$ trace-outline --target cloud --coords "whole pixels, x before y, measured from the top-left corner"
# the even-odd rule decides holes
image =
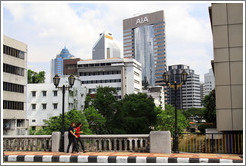
[[[167,58],[168,65],[179,63],[184,63],[188,65],[198,73],[203,74],[209,70],[212,57],[212,37],[208,13],[208,8],[209,4],[175,3],[145,2],[147,3],[133,2],[83,3],[70,4],[66,3],[16,3],[3,3],[3,7],[7,9],[12,15],[14,19],[4,20],[4,34],[11,34],[13,38],[24,41],[28,44],[29,54],[28,62],[48,62],[58,54],[65,45],[66,45],[70,52],[77,57],[84,59],[90,59],[93,44],[97,41],[99,34],[103,31],[109,31],[113,33],[114,39],[120,46],[123,54],[122,27],[123,19],[131,17],[135,14],[142,14],[160,10],[164,10],[166,22],[167,54]],[[6,26],[11,22],[12,27],[6,27]],[[200,15],[193,14],[198,10]],[[7,16],[3,12],[3,19]]]

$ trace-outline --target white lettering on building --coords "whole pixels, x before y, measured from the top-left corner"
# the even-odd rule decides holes
[[[145,16],[146,17],[142,17],[137,19],[136,24],[141,24],[145,22],[148,22],[148,18]]]

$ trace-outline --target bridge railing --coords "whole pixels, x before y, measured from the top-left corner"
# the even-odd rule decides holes
[[[81,135],[81,139],[84,146],[87,151],[120,151],[139,152],[149,152],[149,135],[147,134],[142,134],[138,135]]]
[[[6,151],[51,151],[52,143],[51,135],[18,135],[16,136],[3,136],[3,150]]]
[[[87,151],[120,151],[141,152],[148,152],[149,150],[149,135],[147,134],[142,134],[140,135],[81,135],[81,139],[84,146]],[[4,136],[3,139],[3,145],[4,151],[51,151],[52,147],[52,136],[50,135],[29,135],[27,136]],[[65,145],[65,151],[67,146],[68,145]],[[65,135],[65,141],[66,139],[66,133]]]

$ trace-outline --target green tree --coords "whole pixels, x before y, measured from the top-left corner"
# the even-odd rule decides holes
[[[50,133],[45,130],[42,128],[41,128],[37,130],[32,130],[30,127],[29,131],[29,135],[50,135]]]
[[[173,136],[175,130],[174,125],[175,127],[175,109],[172,105],[168,104],[166,105],[165,106],[165,112],[163,109],[157,116],[157,122],[155,128],[155,130],[168,131],[170,131]],[[188,122],[187,122],[185,117],[181,112],[180,110],[177,110],[177,127],[178,133],[182,133],[184,129],[188,126]]]
[[[209,122],[216,123],[216,105],[215,101],[216,103],[215,94],[215,89],[213,90],[208,94],[210,95],[206,95],[203,100],[202,103],[206,109],[204,111],[204,117],[206,120],[206,122]]]
[[[98,86],[96,95],[93,101],[93,104],[96,109],[109,121],[113,119],[114,113],[116,110],[118,102],[117,97],[117,92],[115,88],[109,87],[99,87]]]
[[[182,113],[186,118],[187,119],[192,116],[195,116],[204,117],[204,112],[205,108],[197,108],[192,107],[192,108],[187,109],[189,110],[183,110],[181,111]]]
[[[103,129],[102,128],[105,124],[106,123],[106,119],[92,106],[90,106],[84,110],[84,113],[86,118],[89,125],[89,127],[92,132],[97,134],[101,132],[99,131]]]
[[[87,95],[85,99],[85,106],[84,107],[85,109],[90,107],[91,106],[95,107],[94,106],[93,100],[90,95]]]
[[[72,110],[70,111],[65,113],[64,116],[64,123],[65,130],[66,132],[72,122],[76,123],[81,122],[82,124],[81,130],[85,133],[83,134],[90,134],[92,133],[90,129],[89,130],[89,125],[84,114],[79,110]],[[44,129],[44,131],[48,134],[50,134],[55,131],[61,131],[62,127],[62,114],[58,115],[60,116],[54,116],[50,118],[49,119],[44,121],[46,126]]]
[[[147,94],[143,93],[137,93],[139,94],[135,94],[125,95],[124,97],[121,101],[118,110],[119,110],[116,114],[114,123],[114,128],[119,128],[118,130],[125,133],[130,134],[146,134],[150,132],[151,131],[151,127],[155,124],[157,118],[157,114],[154,109],[155,105],[152,97],[147,96]]]
[[[28,83],[44,83],[45,81],[45,71],[41,71],[38,73],[29,69],[28,70],[28,75],[27,73],[28,77]]]

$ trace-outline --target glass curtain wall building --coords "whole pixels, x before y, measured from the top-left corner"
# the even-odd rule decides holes
[[[57,55],[56,58],[51,60],[51,77],[52,79],[56,74],[60,76],[63,75],[63,68],[64,70],[63,61],[65,59],[73,59],[75,58],[72,54],[71,55],[69,51],[65,46],[60,53],[60,54]],[[51,78],[51,83],[53,81]]]
[[[134,58],[141,63],[142,67],[142,77],[143,81],[147,81],[150,86],[160,85],[164,85],[162,77],[163,72],[166,71],[166,49],[165,32],[165,28],[164,11],[157,11],[159,12],[150,13],[130,18],[123,20],[123,32],[124,54],[124,58]]]

